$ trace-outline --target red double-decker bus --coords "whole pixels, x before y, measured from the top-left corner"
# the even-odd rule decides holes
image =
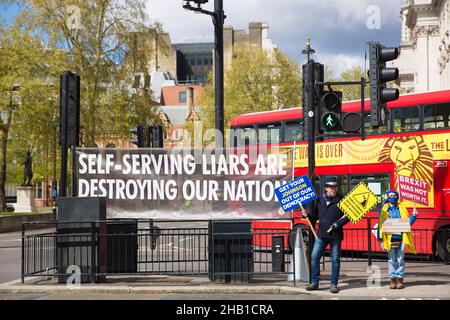
[[[402,95],[398,100],[387,103],[388,112],[386,127],[373,130],[370,125],[370,116],[365,117],[366,140],[362,140],[358,136],[325,139],[315,144],[316,159],[315,180],[316,191],[322,190],[323,177],[329,175],[337,176],[340,181],[341,194],[345,195],[363,180],[378,197],[378,204],[358,224],[348,223],[344,229],[365,229],[376,226],[378,214],[384,201],[384,194],[389,189],[397,189],[397,175],[410,177],[428,184],[428,205],[416,205],[419,212],[419,218],[412,228],[416,249],[419,254],[437,255],[446,262],[450,261],[450,130],[450,90]],[[235,117],[231,122],[232,140],[231,145],[236,147],[249,145],[264,146],[277,144],[282,147],[295,149],[294,176],[306,175],[308,171],[307,145],[305,135],[301,107],[272,111],[246,114]],[[346,236],[342,245],[342,250],[351,250],[366,251],[370,242],[372,251],[380,251],[374,234],[373,239],[368,239],[367,232],[353,232],[351,237]],[[342,103],[342,112],[361,112],[361,101],[351,101]],[[306,222],[300,218],[300,212],[294,212],[294,224],[291,228],[299,227],[306,228]],[[267,226],[284,228],[283,222],[260,222],[254,222],[255,227]],[[370,109],[370,101],[366,99],[364,109],[368,116]],[[409,201],[403,201],[407,208],[412,208],[414,204]]]

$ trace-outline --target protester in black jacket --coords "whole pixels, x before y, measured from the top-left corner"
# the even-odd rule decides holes
[[[324,181],[324,192],[319,199],[315,212],[307,215],[314,220],[319,220],[318,238],[315,241],[311,256],[311,284],[305,289],[310,291],[319,289],[320,260],[324,252],[327,245],[330,244],[331,250],[332,265],[331,286],[330,291],[337,294],[339,291],[337,287],[339,278],[341,247],[341,242],[343,239],[343,226],[350,221],[342,212],[337,205],[342,198],[337,192],[337,177],[327,177]]]

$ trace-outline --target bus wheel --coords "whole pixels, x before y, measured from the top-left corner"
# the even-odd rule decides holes
[[[310,243],[309,235],[307,226],[306,226],[302,224],[298,224],[294,226],[294,227],[289,233],[289,242],[290,248],[293,252],[295,245],[295,240],[297,232],[297,229],[300,229],[300,232],[302,232],[303,241],[304,241],[306,253],[308,250]]]
[[[450,229],[449,228],[445,229],[439,230],[439,234],[437,238],[437,249],[438,255],[444,262],[449,263],[450,263]]]

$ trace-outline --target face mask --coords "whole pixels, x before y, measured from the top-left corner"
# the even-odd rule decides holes
[[[398,199],[394,197],[392,198],[388,198],[388,201],[389,203],[394,205],[397,204],[398,200]]]

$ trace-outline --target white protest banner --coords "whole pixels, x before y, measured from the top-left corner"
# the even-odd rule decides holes
[[[291,171],[286,162],[287,155],[282,153],[271,153],[267,150],[258,149],[258,154],[248,153],[236,154],[236,150],[170,149],[102,149],[87,148],[76,150],[76,163],[75,170],[77,185],[77,195],[81,197],[106,197],[108,201],[108,217],[186,219],[280,218],[274,190],[290,179]]]
[[[395,218],[393,219],[386,219],[383,224],[382,226],[383,230],[384,233],[393,234],[398,234],[404,232],[410,232],[411,228],[409,219],[403,219]]]

